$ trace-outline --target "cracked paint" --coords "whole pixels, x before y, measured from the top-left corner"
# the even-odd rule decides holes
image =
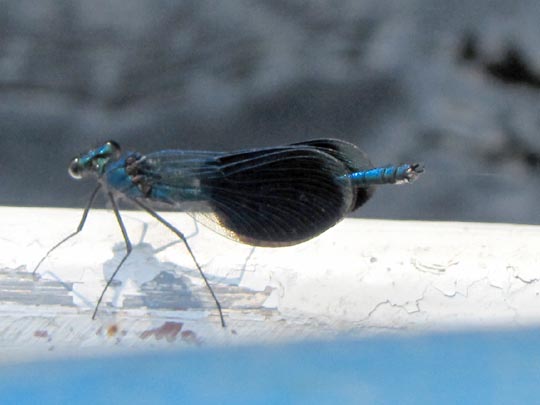
[[[140,336],[141,339],[146,339],[152,336],[154,336],[156,340],[160,340],[164,338],[169,342],[176,340],[178,334],[181,330],[184,324],[180,322],[165,322],[159,327],[147,330],[141,333]]]
[[[80,212],[71,210],[27,210],[2,208],[6,225],[0,231],[0,251],[13,256],[0,263],[0,348],[7,351],[16,346],[41,350],[53,349],[47,340],[54,336],[54,350],[65,347],[154,347],[177,345],[271,341],[309,337],[330,337],[346,333],[353,336],[389,331],[414,332],[463,326],[485,327],[492,325],[517,326],[540,324],[540,228],[530,226],[383,221],[345,221],[317,238],[296,246],[276,249],[251,249],[202,230],[190,242],[223,308],[227,328],[221,328],[214,303],[184,249],[159,227],[146,222],[146,216],[133,212],[126,213],[125,223],[134,242],[135,253],[119,274],[117,281],[106,295],[96,321],[91,320],[92,311],[107,277],[123,254],[122,241],[112,215],[100,210],[93,211],[84,233],[55,253],[43,266],[40,279],[34,280],[29,271],[57,235],[59,240],[80,218]],[[166,217],[176,224],[183,223],[180,215],[168,212]],[[30,262],[12,264],[28,256]],[[40,220],[40,229],[29,226]]]

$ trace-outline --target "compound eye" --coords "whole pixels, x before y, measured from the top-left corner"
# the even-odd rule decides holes
[[[119,158],[121,153],[121,149],[118,143],[112,140],[106,142],[103,148],[106,151],[107,155],[111,156],[115,159]]]
[[[82,177],[82,170],[79,158],[74,158],[71,162],[68,168],[68,172],[71,177],[75,179],[81,179]]]

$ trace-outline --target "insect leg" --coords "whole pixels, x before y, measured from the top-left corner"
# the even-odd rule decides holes
[[[49,255],[51,253],[60,246],[80,232],[83,228],[87,218],[90,209],[97,194],[101,187],[101,184],[98,184],[91,195],[86,207],[85,208],[81,219],[76,231],[70,234],[52,247],[48,251],[41,259],[35,267],[31,275],[35,275],[38,269],[43,262]]]
[[[153,217],[161,223],[171,231],[182,240],[195,264],[211,295],[214,300],[219,313],[220,318],[222,327],[225,327],[225,323],[222,311],[221,305],[205,275],[196,259],[194,254],[184,234],[167,221],[153,210],[134,198],[132,201],[134,202]]]
[[[132,250],[132,246],[120,214],[118,207],[114,198],[111,192],[109,192],[108,196],[112,204],[113,210],[122,233],[125,242],[126,248],[126,253],[108,280],[96,304],[92,319],[95,319],[99,306],[103,298],[106,291],[114,279],[120,268],[130,254]]]

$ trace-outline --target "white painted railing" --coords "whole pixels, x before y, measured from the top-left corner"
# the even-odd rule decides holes
[[[32,354],[48,351],[101,350],[107,347],[131,348],[176,347],[181,345],[267,342],[369,335],[376,333],[413,333],[461,328],[514,327],[537,325],[540,319],[540,227],[517,225],[367,220],[345,220],[321,236],[300,245],[284,248],[253,248],[229,240],[201,227],[197,230],[192,220],[184,214],[162,213],[165,217],[188,235],[190,243],[222,305],[227,328],[221,328],[216,307],[181,242],[160,224],[142,212],[124,211],[123,217],[134,248],[105,297],[96,320],[91,320],[92,311],[106,281],[125,252],[124,243],[113,213],[102,210],[91,210],[85,230],[52,253],[39,270],[40,278],[31,277],[31,270],[49,248],[76,228],[83,211],[68,209],[15,208],[4,207],[0,209],[0,346],[4,355]]]

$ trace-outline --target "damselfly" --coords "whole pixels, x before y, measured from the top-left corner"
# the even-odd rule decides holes
[[[225,326],[221,305],[183,233],[155,211],[160,208],[177,209],[191,214],[225,236],[249,245],[271,247],[289,246],[308,240],[320,234],[342,220],[344,216],[360,207],[372,196],[375,185],[409,183],[423,172],[423,165],[416,163],[374,168],[364,152],[351,143],[333,139],[322,139],[274,147],[227,152],[164,150],[144,155],[136,152],[121,153],[119,145],[113,140],[74,159],[69,166],[69,174],[76,179],[92,176],[98,177],[98,184],[91,196],[76,230],[52,247],[39,262],[33,271],[34,275],[42,263],[50,253],[82,230],[95,197],[100,189],[105,190],[125,241],[126,252],[107,282],[96,304],[92,318],[94,319],[106,291],[132,250],[132,246],[117,205],[117,197],[124,197],[150,214],[182,240],[211,295],[219,312],[221,324]]]

